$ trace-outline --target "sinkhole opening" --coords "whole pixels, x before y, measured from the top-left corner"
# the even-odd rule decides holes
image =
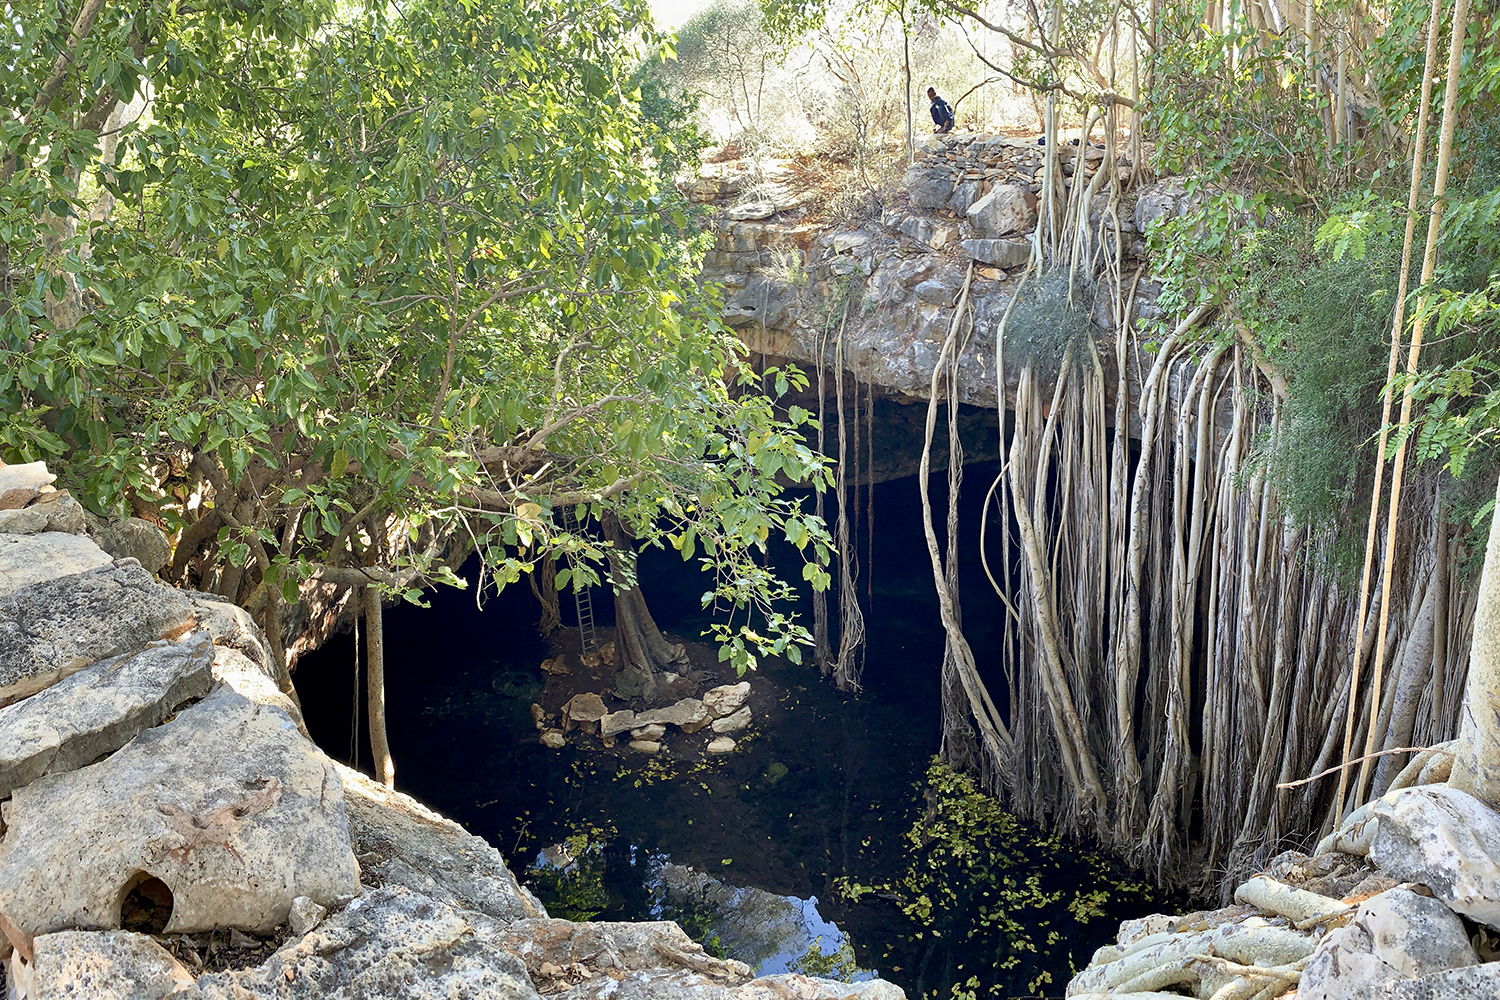
[[[173,893],[164,881],[144,871],[138,871],[127,880],[120,893],[120,918],[119,925],[122,929],[147,934],[159,934],[164,932],[171,919],[174,903]]]

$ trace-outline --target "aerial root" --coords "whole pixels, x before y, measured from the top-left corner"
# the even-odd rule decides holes
[[[1196,933],[1152,935],[1137,942],[1137,948],[1107,965],[1088,969],[1070,982],[1070,995],[1147,993],[1173,985],[1196,982],[1208,987],[1203,994],[1214,997],[1238,979],[1257,981],[1257,990],[1282,982],[1292,983],[1300,979],[1300,969],[1313,952],[1316,943],[1312,935],[1287,928],[1266,925],[1261,917]],[[1254,992],[1244,995],[1248,998],[1258,995]]]
[[[1239,886],[1234,895],[1236,903],[1248,903],[1268,912],[1286,917],[1300,930],[1321,924],[1351,911],[1352,907],[1340,901],[1318,893],[1292,887],[1266,876],[1258,876]]]

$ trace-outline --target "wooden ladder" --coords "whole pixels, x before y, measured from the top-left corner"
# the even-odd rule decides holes
[[[572,586],[581,644],[581,653],[585,655],[594,653],[597,648],[597,635],[592,604],[592,587],[580,587],[575,583]],[[579,534],[579,526],[572,505],[565,505],[562,512],[563,527],[570,533]],[[577,570],[576,559],[571,554],[568,558],[569,567],[573,570],[575,582]]]

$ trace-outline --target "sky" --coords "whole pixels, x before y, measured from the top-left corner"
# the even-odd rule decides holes
[[[707,4],[707,0],[652,0],[651,5],[654,20],[659,28],[676,28]]]

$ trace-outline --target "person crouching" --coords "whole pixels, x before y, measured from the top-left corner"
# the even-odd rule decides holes
[[[935,88],[929,87],[926,92],[931,103],[930,112],[935,125],[934,132],[938,134],[947,134],[953,130],[955,122],[954,113],[952,107],[936,93]]]

